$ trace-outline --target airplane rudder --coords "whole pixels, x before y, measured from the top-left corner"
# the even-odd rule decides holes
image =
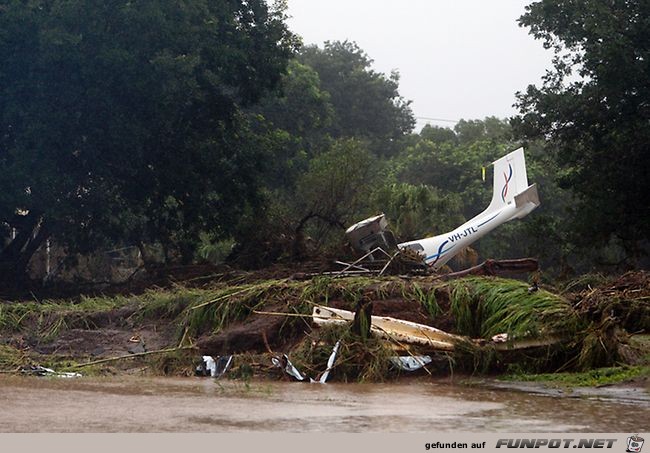
[[[517,194],[521,193],[528,189],[527,171],[526,167],[524,151],[523,148],[519,148],[512,153],[512,162],[514,169],[514,186],[516,190],[513,196]]]
[[[514,195],[514,183],[515,169],[512,152],[494,162],[493,189],[493,204],[498,205],[504,205],[511,201]]]

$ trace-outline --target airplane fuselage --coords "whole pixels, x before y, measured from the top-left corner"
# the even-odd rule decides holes
[[[451,231],[437,236],[397,244],[399,248],[409,248],[415,250],[424,255],[425,263],[434,268],[439,268],[452,258],[461,250],[482,237],[500,225],[515,218],[522,218],[540,205],[536,184],[528,186],[523,150],[519,149],[494,162],[495,168],[493,195],[492,201],[485,211]]]
[[[449,232],[436,236],[398,244],[398,248],[411,248],[425,255],[425,263],[435,268],[441,267],[459,251],[468,246],[502,224],[513,218],[517,217],[523,212],[525,208],[517,208],[514,201],[495,212],[492,212],[487,215],[478,216]]]

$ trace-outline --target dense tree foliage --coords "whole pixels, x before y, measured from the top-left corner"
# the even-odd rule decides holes
[[[22,1],[5,0],[0,3],[0,161],[0,220],[18,230],[18,237],[2,250],[1,262],[20,272],[33,252],[47,236],[54,234],[58,241],[78,249],[90,249],[105,241],[135,243],[157,241],[167,246],[174,244],[186,258],[201,229],[228,236],[245,206],[254,201],[261,158],[257,138],[252,137],[240,107],[250,104],[277,85],[295,47],[293,35],[287,30],[282,9],[270,9],[264,1],[194,0],[181,2],[162,0],[144,2]]]
[[[622,245],[632,256],[647,253],[650,211],[646,196],[650,191],[648,172],[650,165],[650,23],[648,16],[650,5],[647,0],[588,0],[577,2],[566,0],[544,0],[529,5],[519,24],[530,28],[531,35],[543,41],[545,46],[555,50],[554,70],[548,72],[541,87],[531,86],[518,96],[521,116],[514,121],[518,133],[528,138],[542,137],[548,140],[547,149],[552,152],[558,165],[558,175],[563,186],[572,189],[576,196],[571,224],[565,224],[565,229],[573,231],[572,242],[591,248],[614,242]]]
[[[326,131],[333,121],[334,112],[330,102],[330,94],[322,88],[319,77],[315,70],[292,59],[289,64],[287,72],[281,82],[281,92],[268,94],[260,103],[252,109],[257,114],[258,134],[266,137],[265,147],[270,151],[270,157],[266,170],[266,184],[273,189],[291,188],[301,174],[307,170],[310,160],[328,146],[331,140]]]
[[[375,188],[376,178],[375,158],[361,142],[353,139],[343,139],[335,142],[332,147],[312,160],[308,171],[299,178],[297,186],[297,201],[298,215],[296,229],[298,241],[302,239],[302,235],[309,222],[316,221],[316,239],[320,240],[333,226],[339,236],[351,223],[356,222],[355,216],[367,206],[371,191]]]
[[[346,42],[327,42],[323,49],[313,46],[301,49],[282,80],[280,93],[267,96],[252,112],[256,119],[258,135],[265,136],[265,146],[271,156],[263,180],[267,190],[265,208],[239,227],[240,245],[238,252],[250,265],[259,266],[258,254],[276,259],[283,256],[297,258],[305,256],[305,242],[322,250],[340,245],[345,226],[370,210],[372,190],[377,189],[377,178],[385,156],[398,153],[403,141],[415,123],[408,103],[399,95],[397,73],[386,76],[373,70],[368,56],[355,43]],[[267,231],[285,244],[279,246],[259,231]]]
[[[242,266],[261,267],[284,259],[295,260],[330,252],[342,253],[345,227],[383,211],[399,240],[411,240],[451,230],[487,207],[492,194],[491,162],[525,143],[529,181],[539,183],[542,206],[523,221],[509,222],[472,245],[471,259],[539,257],[545,270],[563,272],[621,260],[647,245],[648,204],[641,198],[647,190],[648,90],[647,20],[638,1],[539,2],[532,4],[520,22],[559,53],[542,87],[531,87],[518,97],[522,115],[512,121],[492,117],[459,121],[453,129],[429,126],[413,134],[414,118],[408,102],[399,93],[399,75],[374,71],[370,57],[354,43],[345,41],[301,48],[286,26],[282,3],[269,8],[264,1],[208,0],[90,3],[79,0],[22,1],[0,0],[0,199],[0,227],[6,243],[0,254],[4,275],[18,274],[48,236],[71,251],[88,251],[119,245],[136,245],[144,252],[157,248],[166,260],[221,259],[227,254]]]
[[[399,74],[394,72],[387,76],[372,69],[372,60],[354,42],[326,42],[323,49],[313,46],[302,48],[298,59],[318,72],[322,88],[330,94],[330,101],[335,112],[335,116],[329,130],[334,137],[354,137],[368,139],[374,152],[382,155],[393,154],[396,150],[394,143],[413,129],[415,122],[409,103],[398,93]]]

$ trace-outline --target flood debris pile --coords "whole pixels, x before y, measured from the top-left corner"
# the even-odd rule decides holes
[[[637,364],[643,362],[643,353],[629,343],[630,334],[650,333],[650,274],[646,272],[630,272],[616,278],[605,278],[601,276],[590,276],[575,283],[579,284],[586,280],[594,280],[598,283],[585,283],[581,289],[568,295],[578,315],[589,323],[583,343],[583,348],[578,358],[578,364],[582,370],[617,363]]]
[[[294,299],[284,317],[277,303],[263,303],[243,322],[200,340],[197,345],[204,351],[223,354],[228,345],[250,344],[249,337],[259,337],[254,352],[264,349],[271,354],[281,350],[302,373],[313,377],[326,368],[333,344],[340,341],[339,357],[330,375],[336,380],[382,380],[425,365],[425,372],[444,373],[455,370],[474,372],[504,371],[513,367],[533,372],[584,368],[634,362],[634,358],[624,334],[594,342],[594,334],[603,335],[601,326],[577,309],[572,299],[518,281],[494,278],[472,277],[449,282],[441,282],[429,279],[361,278],[341,280],[317,279],[301,286],[301,293],[285,294],[285,301]],[[373,307],[368,314],[369,336],[354,330],[355,316],[362,312],[361,307]],[[279,344],[280,338],[293,340]],[[267,310],[274,305],[275,311]]]
[[[570,299],[579,313],[593,321],[602,321],[607,318],[612,318],[622,328],[631,333],[645,331],[650,332],[650,274],[646,272],[630,272],[611,280],[601,276],[591,276],[591,280],[595,280],[597,284],[584,283],[578,291],[571,292],[572,288],[568,287]],[[579,284],[586,279],[582,279],[575,284]]]
[[[95,368],[97,372],[137,369],[169,374],[195,374],[199,364],[204,375],[247,378],[259,376],[306,381],[382,381],[414,371],[423,375],[456,372],[484,373],[517,370],[531,372],[584,369],[639,361],[639,355],[629,341],[629,334],[648,328],[648,275],[639,272],[596,287],[586,286],[561,294],[514,280],[477,276],[448,281],[427,277],[404,278],[394,277],[313,278],[308,280],[285,279],[236,284],[219,282],[212,287],[175,287],[169,290],[151,290],[139,296],[0,304],[0,371],[10,371],[26,365],[39,365],[70,372]],[[139,350],[134,354],[132,339],[137,338]]]
[[[390,357],[395,355],[387,343],[374,336],[363,338],[352,333],[349,326],[341,325],[327,327],[313,330],[302,339],[291,352],[290,356],[297,367],[309,375],[317,375],[324,370],[328,369],[328,362],[332,354],[332,345],[339,344],[336,359],[330,373],[330,380],[347,382],[354,381],[366,381],[375,382],[382,381],[391,376],[390,363]]]

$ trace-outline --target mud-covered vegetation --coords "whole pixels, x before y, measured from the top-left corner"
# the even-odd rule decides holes
[[[650,314],[650,276],[644,272],[627,274],[615,280],[601,280],[600,286],[575,284],[563,292],[544,288],[532,291],[526,282],[490,277],[473,277],[443,282],[432,277],[330,278],[264,280],[245,283],[204,282],[202,287],[178,285],[168,289],[152,289],[136,296],[82,297],[72,300],[16,301],[0,303],[0,372],[17,372],[32,364],[87,373],[141,372],[159,374],[193,374],[201,355],[235,355],[228,376],[278,378],[283,374],[272,366],[269,358],[283,354],[311,378],[324,370],[335,342],[342,342],[330,379],[344,381],[379,381],[405,375],[390,366],[389,357],[400,354],[430,354],[434,360],[420,374],[446,375],[452,373],[476,374],[587,371],[603,367],[637,367],[635,376],[647,374],[650,361],[648,343],[638,339]],[[475,341],[459,341],[454,351],[438,351],[422,346],[405,348],[399,342],[354,334],[348,325],[315,327],[310,317],[315,304],[354,311],[361,299],[372,303],[373,315],[393,317],[436,327]],[[519,341],[533,341],[523,349],[496,348],[489,338],[504,333],[513,344]]]

